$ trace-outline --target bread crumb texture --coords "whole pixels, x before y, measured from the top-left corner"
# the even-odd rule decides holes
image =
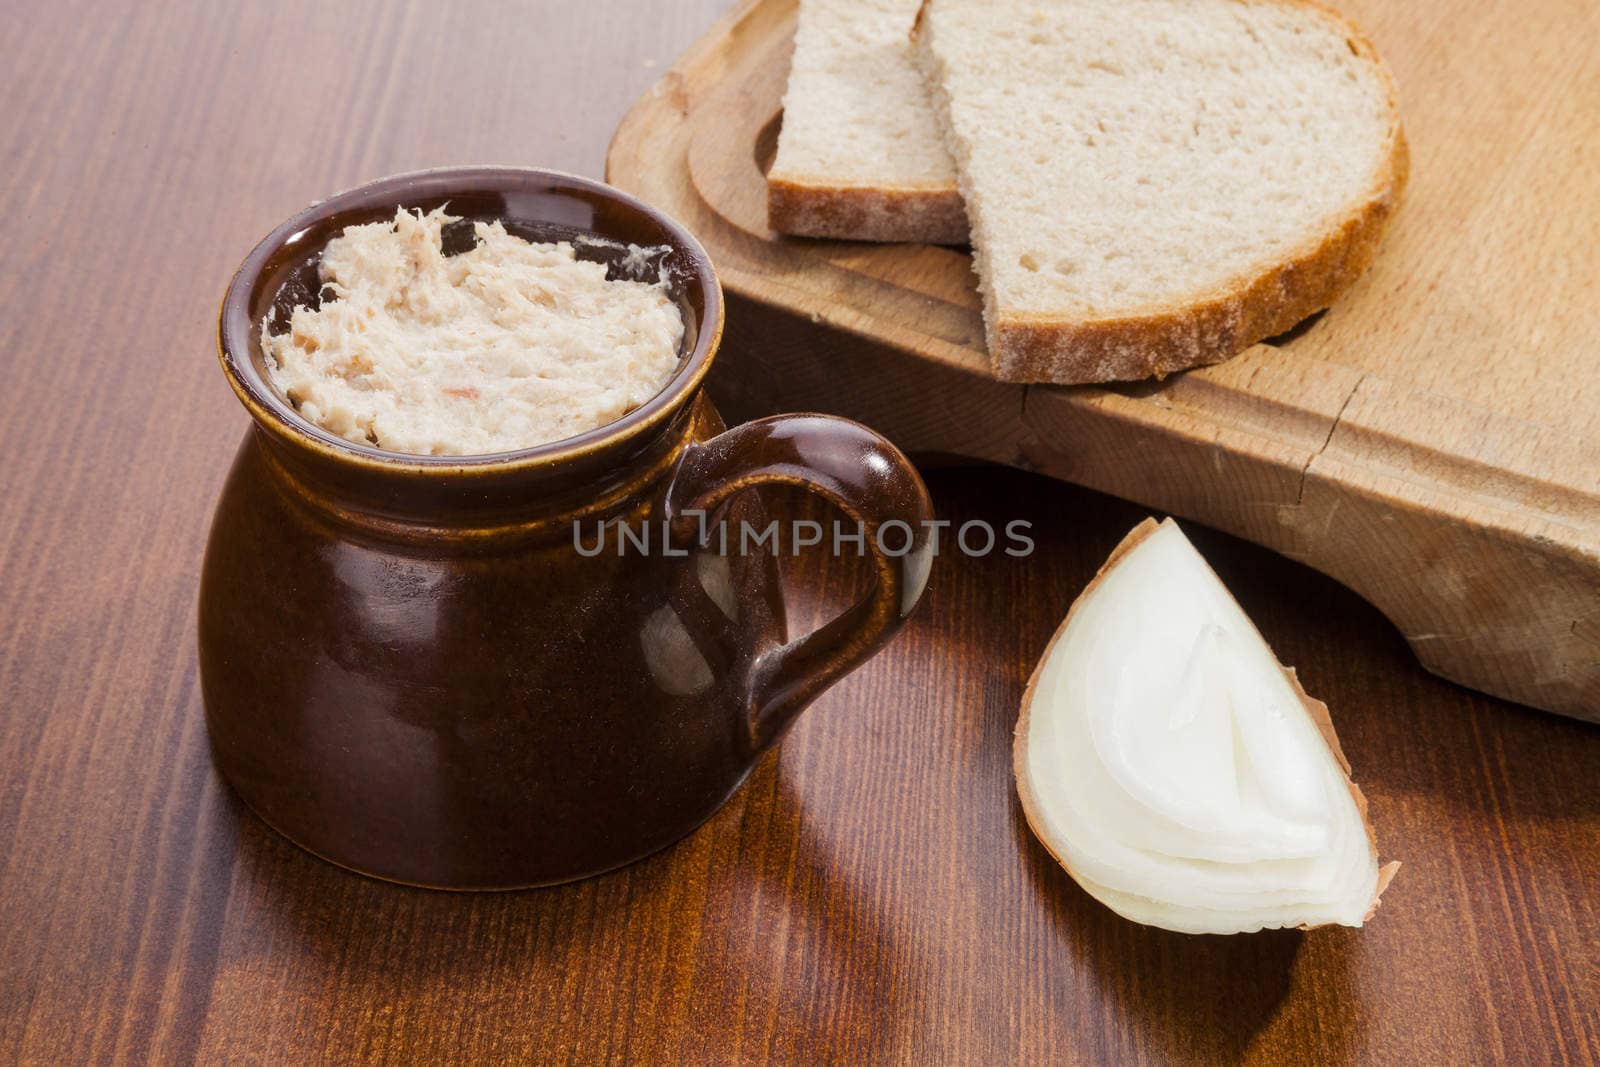
[[[1345,20],[1313,4],[1275,0],[930,0],[918,37],[919,53],[960,172],[991,333],[1012,328],[1053,353],[1027,353],[1056,380],[1103,380],[1215,361],[1258,339],[1251,328],[1286,327],[1281,314],[1254,314],[1259,280],[1291,271],[1268,295],[1287,311],[1310,313],[1359,272],[1371,241],[1369,218],[1386,216],[1404,171],[1393,83],[1366,41]]]
[[[854,187],[955,190],[956,177],[912,56],[910,34],[921,0],[803,0],[777,152],[770,177],[838,189]]]
[[[274,335],[264,320],[260,335],[270,380],[306,420],[341,437],[396,452],[432,455],[478,455],[516,450],[568,438],[616,420],[658,394],[677,368],[684,326],[680,310],[661,284],[607,279],[607,265],[578,259],[570,242],[534,243],[508,233],[499,221],[474,223],[475,247],[446,256],[442,229],[458,219],[439,208],[426,214],[401,208],[392,221],[349,227],[324,247],[319,270],[325,293],[319,307],[296,306],[285,332]]]

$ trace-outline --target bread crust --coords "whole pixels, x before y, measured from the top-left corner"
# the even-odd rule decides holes
[[[1396,82],[1371,43],[1346,17],[1314,0],[1270,0],[1276,3],[1312,10],[1336,23],[1355,52],[1376,67],[1385,85],[1390,123],[1387,153],[1364,194],[1283,259],[1189,299],[1125,317],[1086,321],[1058,314],[991,311],[987,325],[992,368],[999,380],[1026,383],[1082,384],[1157,377],[1226,360],[1259,341],[1287,331],[1312,314],[1331,305],[1369,266],[1390,220],[1400,204],[1409,174],[1410,156],[1400,117]],[[932,0],[924,0],[913,28],[914,39],[920,36]],[[941,114],[941,124],[949,136],[948,114]]]
[[[768,175],[768,224],[776,232],[802,236],[884,242],[906,242],[960,245],[968,240],[968,226],[964,205],[956,186],[845,186],[821,177]]]
[[[1078,596],[1043,651],[1024,691],[1013,741],[1013,774],[1025,819],[1036,839],[1076,881],[1077,876],[1061,853],[1054,848],[1047,833],[1041,805],[1032,786],[1028,769],[1027,740],[1033,699],[1043,668],[1056,644],[1067,630],[1074,616],[1090,594],[1119,561],[1158,529],[1162,523],[1147,517],[1121,540]],[[1294,668],[1284,668],[1279,665],[1344,773],[1346,782],[1361,818],[1375,857],[1378,851],[1374,829],[1368,817],[1368,805],[1363,793],[1351,777],[1351,768],[1335,733],[1327,705],[1309,696],[1300,684]],[[1362,921],[1370,919],[1379,907],[1381,896],[1400,868],[1399,860],[1379,865],[1373,897]]]

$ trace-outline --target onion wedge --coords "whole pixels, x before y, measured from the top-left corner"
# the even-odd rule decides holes
[[[1292,670],[1282,667],[1248,617],[1175,523],[1145,520],[1124,539],[1072,607],[1047,648],[1025,692],[1015,738],[1014,767],[1023,809],[1034,833],[1087,893],[1129,920],[1186,933],[1226,933],[1332,924],[1362,926],[1400,864],[1379,865],[1375,837],[1324,705],[1305,694]]]

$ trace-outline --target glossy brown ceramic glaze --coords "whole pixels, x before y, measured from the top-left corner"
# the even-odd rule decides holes
[[[367,874],[409,883],[450,888],[509,888],[565,881],[616,867],[670,844],[715,811],[808,701],[879,648],[917,603],[928,573],[930,504],[914,468],[885,440],[853,422],[815,415],[774,417],[727,431],[699,388],[721,336],[721,290],[700,245],[668,219],[602,184],[548,172],[497,168],[427,172],[384,180],[314,205],[273,232],[247,259],[225,296],[219,332],[222,366],[253,419],[218,504],[203,570],[199,623],[201,677],[215,761],[239,793],[267,822],[312,852]],[[449,202],[453,214],[500,218],[527,236],[551,238],[587,233],[625,244],[669,246],[661,264],[686,316],[685,354],[673,381],[653,400],[616,423],[568,441],[490,457],[411,457],[350,443],[307,424],[266,384],[256,333],[262,319],[314,294],[314,254],[344,226]],[[789,645],[772,544],[740,543],[740,523],[761,532],[770,520],[752,488],[773,482],[808,487],[874,531],[890,521],[906,524],[876,552],[876,585],[862,602],[817,632]]]

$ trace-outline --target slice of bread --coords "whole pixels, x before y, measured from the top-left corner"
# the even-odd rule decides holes
[[[954,170],[911,54],[910,32],[921,0],[801,0],[795,47],[776,156],[768,176],[768,223],[777,231],[801,235],[865,240],[963,243],[968,229]]]
[[[926,0],[915,30],[916,51],[957,170],[969,217],[993,368],[1002,380],[1072,383],[1135,379],[1218,362],[1324,308],[1365,270],[1402,191],[1409,163],[1392,79],[1365,38],[1339,15],[1306,0]]]

